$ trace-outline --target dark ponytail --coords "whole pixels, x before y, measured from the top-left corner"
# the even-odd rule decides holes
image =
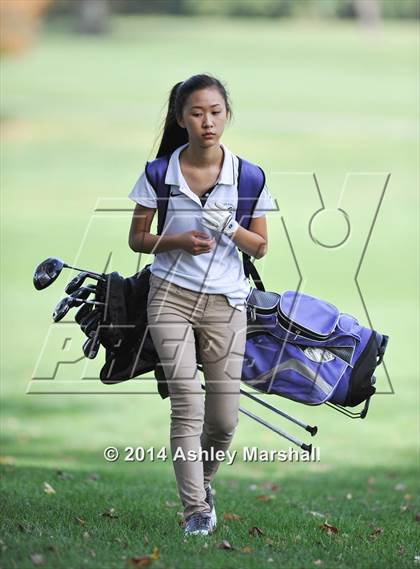
[[[207,74],[200,74],[191,77],[185,81],[177,83],[171,90],[168,103],[168,108],[159,149],[155,158],[166,155],[170,155],[176,148],[188,142],[188,134],[186,129],[180,126],[177,121],[177,117],[181,118],[185,103],[190,94],[197,90],[212,87],[216,87],[224,99],[228,115],[230,120],[232,112],[228,94],[224,85],[216,78]]]

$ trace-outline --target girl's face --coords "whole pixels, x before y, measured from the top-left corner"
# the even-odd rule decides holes
[[[213,87],[195,91],[189,95],[184,105],[183,110],[182,117],[178,119],[179,125],[187,130],[190,144],[197,145],[205,148],[218,144],[223,133],[228,116],[224,99],[217,88]]]

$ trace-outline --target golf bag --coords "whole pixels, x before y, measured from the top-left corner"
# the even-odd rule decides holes
[[[354,407],[365,401],[365,407],[360,414],[347,412],[346,414],[362,417],[366,415],[370,399],[375,392],[375,368],[382,362],[388,340],[387,336],[360,325],[353,316],[339,312],[335,306],[317,298],[296,291],[286,291],[281,294],[259,290],[254,287],[247,298],[248,322],[247,342],[241,381],[263,392],[276,394],[309,405],[317,405],[328,402],[337,406],[339,411],[342,407]]]
[[[365,402],[365,407],[361,413],[346,412],[349,416],[364,417],[367,412],[370,398],[375,392],[375,368],[382,362],[388,340],[387,336],[360,325],[353,316],[340,312],[332,304],[311,296],[293,291],[286,291],[281,294],[261,290],[263,286],[255,267],[252,268],[259,288],[252,288],[247,299],[247,336],[241,380],[261,392],[279,395],[307,405],[317,405],[328,402],[338,408],[353,407]],[[117,383],[154,370],[161,398],[168,397],[167,384],[147,327],[147,301],[150,273],[148,264],[139,274],[125,279],[115,272],[105,276],[105,280],[97,284],[96,299],[104,304],[104,308],[82,308],[82,317],[75,316],[83,330],[91,335],[95,328],[89,323],[96,322],[97,341],[106,348],[106,360],[100,374],[101,381],[108,384]],[[92,314],[102,312],[104,317],[98,321]],[[198,343],[196,338],[198,365],[200,370]]]

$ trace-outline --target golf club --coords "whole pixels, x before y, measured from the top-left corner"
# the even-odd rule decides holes
[[[59,321],[68,313],[69,309],[82,304],[97,305],[104,306],[104,303],[90,300],[86,300],[82,298],[77,298],[69,296],[61,300],[56,306],[53,313],[52,317],[55,323]]]
[[[100,345],[98,338],[93,337],[90,337],[84,342],[83,347],[83,352],[86,357],[90,359],[94,359],[96,356],[98,352]]]
[[[73,291],[70,295],[72,298],[87,299],[89,295],[96,291],[96,286],[94,285],[86,285],[88,286],[78,288]]]
[[[37,290],[41,290],[51,285],[59,276],[63,268],[69,268],[83,272],[86,272],[88,276],[90,276],[99,280],[104,280],[103,275],[71,266],[67,264],[59,258],[50,257],[45,260],[36,267],[33,276],[33,284]]]
[[[89,304],[83,304],[80,309],[76,312],[75,319],[76,323],[80,325],[83,319],[94,310],[93,306]]]
[[[94,330],[96,330],[100,321],[103,316],[103,311],[99,310],[94,310],[85,318],[83,322],[80,326],[83,332],[87,335]]]
[[[93,279],[100,280],[97,276],[90,274],[86,271],[82,271],[77,275],[67,284],[65,288],[65,292],[68,294],[72,294],[77,288],[81,287],[84,282],[86,278],[95,278]]]

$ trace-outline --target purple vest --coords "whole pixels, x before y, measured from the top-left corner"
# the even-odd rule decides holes
[[[259,197],[265,185],[265,175],[262,169],[258,166],[242,158],[238,157],[239,162],[238,175],[238,204],[236,214],[236,220],[243,228],[248,229],[251,221],[251,217],[255,209]],[[158,158],[146,164],[145,172],[148,181],[154,189],[157,195],[158,211],[158,227],[157,234],[161,235],[164,227],[170,191],[170,185],[165,184],[165,179],[170,157],[170,155],[166,155]],[[256,285],[260,290],[264,290],[261,280],[256,269],[250,259],[249,255],[242,251],[244,270],[247,279],[250,273]]]

